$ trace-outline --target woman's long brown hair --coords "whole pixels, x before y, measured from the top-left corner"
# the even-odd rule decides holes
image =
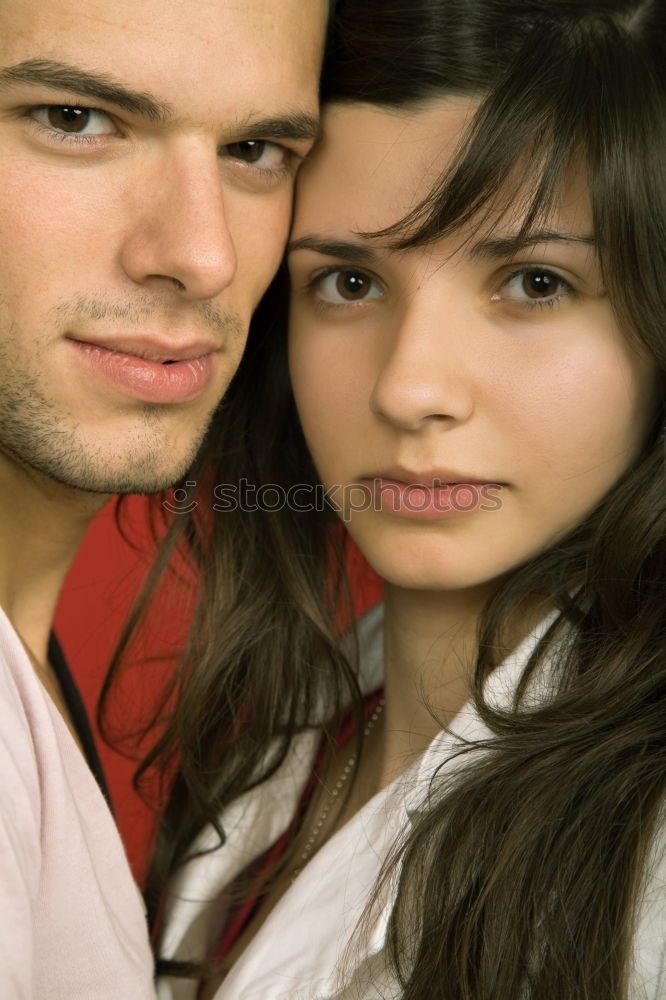
[[[324,99],[409,108],[446,94],[472,94],[484,99],[454,163],[423,205],[385,234],[397,247],[423,245],[478,219],[514,177],[516,193],[532,192],[524,233],[543,219],[574,155],[586,162],[597,245],[610,302],[630,341],[653,358],[661,374],[659,409],[639,457],[585,521],[555,546],[514,571],[494,595],[483,617],[472,697],[492,736],[482,747],[466,747],[467,765],[451,789],[443,771],[433,779],[430,807],[407,833],[385,877],[400,867],[398,899],[390,922],[389,953],[406,1000],[628,1000],[637,909],[666,793],[666,592],[663,386],[666,361],[666,9],[660,0],[530,1],[506,0],[342,0],[323,86]],[[326,733],[334,739],[345,705],[360,706],[355,662],[342,654],[335,637],[345,586],[343,540],[328,514],[228,510],[174,519],[151,579],[119,649],[112,680],[174,552],[186,552],[201,577],[195,617],[187,648],[151,725],[157,743],[139,770],[139,781],[157,768],[171,783],[146,890],[151,917],[204,824],[218,826],[223,807],[276,770],[296,732],[311,724],[322,701],[330,707]],[[285,288],[280,276],[258,311],[242,365],[208,435],[198,466],[188,474],[208,496],[214,483],[316,483],[289,389],[284,334]],[[484,698],[484,682],[498,663],[503,626],[524,602],[538,596],[561,612],[531,659],[512,707],[499,709]],[[552,694],[537,706],[523,696],[530,677],[548,655],[552,661]]]

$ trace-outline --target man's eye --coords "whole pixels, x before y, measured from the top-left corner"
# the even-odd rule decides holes
[[[105,135],[115,135],[117,131],[109,115],[101,111],[85,107],[70,105],[50,105],[33,109],[31,116],[34,120],[52,130],[64,135],[82,136]]]
[[[282,171],[288,166],[292,158],[289,150],[275,143],[265,140],[246,140],[230,144],[224,147],[223,152],[233,159],[239,160],[249,165],[268,171]]]
[[[381,299],[384,297],[384,292],[377,281],[363,272],[349,269],[336,269],[317,276],[309,285],[316,291],[317,297],[325,302],[339,304]]]

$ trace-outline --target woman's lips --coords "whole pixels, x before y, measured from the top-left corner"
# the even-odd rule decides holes
[[[132,354],[83,341],[68,340],[80,360],[93,375],[108,383],[124,395],[145,402],[159,404],[175,404],[191,402],[205,390],[212,377],[214,365],[214,353],[208,353],[198,357],[163,362],[155,361]]]
[[[407,482],[382,476],[361,480],[370,492],[373,509],[406,518],[419,519],[441,519],[481,510],[497,509],[497,496],[502,486],[496,482],[466,481],[444,483],[436,479],[430,484],[419,482]]]

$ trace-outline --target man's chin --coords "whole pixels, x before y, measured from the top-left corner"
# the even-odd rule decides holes
[[[115,467],[113,462],[102,462],[99,456],[92,458],[81,453],[77,462],[71,452],[68,456],[54,454],[48,457],[22,454],[5,446],[0,446],[6,460],[41,492],[52,495],[54,491],[67,490],[96,497],[102,500],[115,495],[157,494],[172,487],[184,478],[196,456],[195,450],[176,463],[172,459],[167,465],[164,461],[164,454],[139,457],[135,455],[129,460],[121,461]]]
[[[49,476],[61,485],[80,492],[108,497],[114,495],[151,495],[158,494],[172,487],[183,479],[187,472],[188,465],[162,472],[143,473],[139,474],[134,470],[128,473],[111,474],[107,471],[103,475],[97,476],[89,472],[86,476]]]

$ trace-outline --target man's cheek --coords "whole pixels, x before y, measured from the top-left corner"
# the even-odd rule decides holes
[[[247,286],[252,311],[277,272],[283,257],[288,238],[291,221],[292,201],[290,192],[277,201],[271,213],[262,208],[262,202],[259,198],[253,212],[249,212],[241,225],[234,228],[236,249],[239,266],[237,275],[234,283]]]

